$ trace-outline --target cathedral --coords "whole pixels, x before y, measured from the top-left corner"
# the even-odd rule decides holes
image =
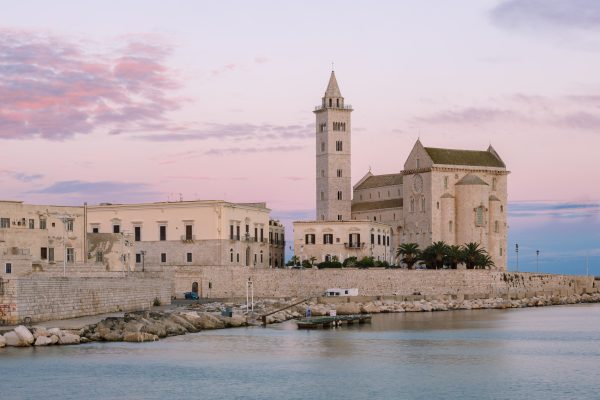
[[[350,257],[362,258],[366,256],[397,265],[396,250],[401,243],[417,243],[422,249],[434,242],[443,241],[449,245],[461,245],[472,242],[478,243],[488,252],[498,270],[506,270],[507,220],[507,168],[491,144],[487,150],[479,151],[424,147],[420,140],[416,141],[401,172],[376,176],[368,171],[355,185],[351,187],[351,120],[352,106],[345,104],[333,70],[320,105],[315,108],[316,124],[316,220],[294,222],[294,253],[302,260],[324,261],[336,258],[341,261]]]

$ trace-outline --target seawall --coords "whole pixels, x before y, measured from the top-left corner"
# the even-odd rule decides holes
[[[179,267],[174,271],[173,282],[173,296],[180,298],[184,293],[192,290],[194,282],[198,284],[198,294],[204,298],[241,298],[246,296],[246,290],[248,279],[252,281],[255,297],[273,298],[294,297],[308,297],[322,294],[327,288],[359,288],[359,296],[393,296],[400,297],[423,296],[452,296],[456,298],[501,298],[517,299],[542,295],[566,296],[598,292],[593,277],[565,275],[502,272],[479,270],[423,270],[359,269],[293,270],[253,269],[234,267]]]
[[[170,278],[161,273],[132,273],[124,275],[120,273],[104,273],[102,274],[86,274],[82,276],[58,276],[46,274],[35,274],[7,279],[2,279],[0,283],[0,324],[32,323],[55,319],[65,319],[111,312],[143,310],[150,308],[157,297],[162,304],[170,304],[172,291]]]

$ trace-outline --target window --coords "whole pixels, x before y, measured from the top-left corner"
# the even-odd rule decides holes
[[[50,262],[54,262],[54,248],[48,248],[48,261]]]
[[[230,227],[230,239],[233,240],[234,238],[234,225],[231,224]]]
[[[349,236],[348,247],[353,248],[357,248],[361,247],[360,238],[360,234],[358,233],[350,233]]]
[[[166,253],[161,253],[160,257],[161,261],[161,263],[166,263],[167,259],[167,257]]]
[[[254,241],[257,242],[258,240],[258,229],[256,226],[254,229]]]
[[[261,249],[260,254],[260,263],[263,263],[263,252]]]
[[[476,226],[483,226],[484,224],[484,210],[483,206],[480,206],[476,208],[476,220],[475,222]]]
[[[324,152],[325,152],[325,143],[323,142],[321,142],[321,151]]]
[[[29,219],[29,229],[35,229],[35,224],[34,219]]]
[[[324,192],[322,190],[320,193],[320,197],[321,201],[325,200]]]
[[[113,233],[120,233],[120,225],[113,225]]]
[[[410,200],[410,212],[414,212],[414,200],[412,197]]]
[[[444,189],[448,189],[448,176],[444,176],[443,185],[444,183]]]
[[[93,227],[92,229],[92,233],[99,233],[99,228],[97,227]]]
[[[47,229],[46,226],[47,226],[46,223],[46,219],[44,218],[40,218],[39,223],[39,229]]]
[[[503,212],[503,207],[501,204],[500,209],[500,211]]]
[[[69,263],[74,263],[75,261],[75,249],[70,247],[66,249],[66,258],[67,256],[66,262]]]
[[[185,238],[188,242],[189,241],[193,240],[193,226],[188,224],[186,224],[185,227]]]
[[[340,178],[342,177],[342,169],[337,169],[337,177]]]
[[[315,244],[315,234],[306,234],[305,237],[305,244]]]
[[[48,249],[46,247],[42,247],[40,253],[40,259],[43,260],[47,260],[48,256]]]
[[[453,231],[453,222],[451,221],[449,221],[449,233],[452,233]]]
[[[388,247],[390,244],[390,238],[388,235],[386,239],[387,245]]]
[[[96,262],[101,263],[103,260],[103,253],[101,251],[97,251],[99,252],[96,252]],[[136,263],[137,261],[137,253],[136,255]]]
[[[239,253],[236,253],[236,262],[239,263],[240,259]]]
[[[141,228],[140,226],[136,226],[135,228],[134,226],[134,240],[137,242],[141,241]]]
[[[339,107],[339,99],[340,98],[336,99],[336,106]]]
[[[262,228],[260,228],[260,242],[264,242],[264,229]]]
[[[190,252],[189,251],[186,255],[186,260],[189,264],[190,263],[192,262],[192,253]]]
[[[323,214],[321,214],[321,220],[324,220],[325,219]]]
[[[440,204],[438,201],[436,204],[436,207],[439,211],[440,205]]]
[[[137,263],[141,263],[142,261],[142,257],[141,253],[136,253],[135,258],[135,262]]]
[[[230,249],[230,262],[234,263],[233,262],[233,249]]]
[[[273,243],[273,232],[269,232],[269,243]]]
[[[421,211],[425,211],[426,207],[425,197],[422,197],[421,200]]]
[[[377,237],[377,244],[380,245],[381,245],[381,235],[378,234]]]
[[[340,221],[342,221],[343,218],[342,215],[338,214],[337,216],[337,220]]]
[[[494,190],[495,191],[497,187],[497,179],[495,176],[492,180],[492,190]]]
[[[333,234],[324,234],[323,237],[323,244],[333,244]]]
[[[332,107],[332,100],[330,97],[329,102],[329,107]]]
[[[499,255],[502,256],[503,254],[503,250],[501,246],[499,249]]]
[[[325,177],[325,173],[324,170],[321,170],[321,177]]]
[[[166,227],[165,225],[161,225],[160,227],[159,225],[159,240],[162,241],[166,241],[167,232],[166,231]]]
[[[248,234],[249,234],[249,226],[247,223],[245,226],[245,233]]]
[[[72,232],[74,228],[73,229],[74,221],[73,219],[67,219],[64,221],[66,226],[66,231]]]
[[[325,132],[327,129],[327,125],[325,123],[321,123],[323,124],[320,124],[320,132]]]
[[[343,150],[343,146],[342,141],[336,141],[336,151],[341,151]]]
[[[343,199],[342,192],[343,191],[338,191],[337,194],[337,198],[338,200],[342,200]]]
[[[495,221],[494,224],[494,231],[495,233],[499,233],[499,221]]]
[[[370,241],[371,244],[374,244],[375,242],[375,235],[373,234],[371,234],[370,237],[371,240]]]
[[[10,263],[5,263],[5,273],[9,274],[12,273],[12,264]]]

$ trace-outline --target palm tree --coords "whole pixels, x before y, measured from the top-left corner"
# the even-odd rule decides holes
[[[487,269],[493,267],[495,267],[495,264],[492,259],[486,251],[477,261],[476,266],[476,268]]]
[[[314,267],[314,262],[318,259],[314,256],[311,256],[309,259],[311,266],[312,267]]]
[[[462,248],[464,259],[465,264],[467,269],[474,269],[478,265],[478,261],[480,261],[483,256],[487,255],[487,252],[482,248],[481,248],[479,243],[472,242],[465,244]]]
[[[292,266],[294,266],[299,265],[300,261],[300,258],[297,256],[295,255],[291,257],[290,262]]]
[[[405,263],[408,269],[413,269],[414,265],[418,260],[421,252],[420,253],[419,245],[415,243],[403,243],[398,247],[397,252],[397,257],[401,258],[401,262]]]
[[[463,262],[464,258],[463,252],[460,246],[456,245],[449,245],[447,252],[445,262],[451,269],[457,269],[458,265]]]
[[[447,255],[449,246],[443,241],[439,241],[433,243],[425,249],[423,250],[420,258],[426,263],[428,269],[436,269],[443,268],[444,260]]]

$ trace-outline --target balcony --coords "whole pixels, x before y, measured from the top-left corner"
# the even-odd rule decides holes
[[[191,243],[195,241],[196,240],[195,235],[181,235],[181,240],[182,242]]]
[[[344,245],[345,248],[352,249],[361,249],[365,247],[365,242],[359,243],[349,243],[345,242]]]
[[[333,106],[329,107],[329,106],[318,105],[317,107],[316,105],[314,111],[319,111],[329,109],[336,109],[349,110],[353,110],[352,106],[350,105],[344,105],[339,107]]]

